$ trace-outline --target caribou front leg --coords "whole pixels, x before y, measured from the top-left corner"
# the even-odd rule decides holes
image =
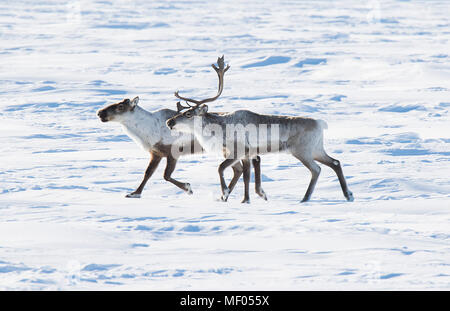
[[[226,202],[230,193],[230,189],[227,186],[224,177],[223,173],[226,168],[231,165],[232,165],[239,160],[233,159],[225,159],[219,166],[218,171],[220,179],[222,194],[221,200]]]
[[[236,184],[243,172],[243,170],[242,165],[238,162],[232,166],[233,172],[234,172],[233,177],[228,186],[229,192],[230,193],[232,192]]]
[[[245,160],[242,160],[243,169],[244,189],[244,198],[241,203],[250,203],[249,192],[250,174],[251,164],[249,160],[247,159],[243,159]]]
[[[142,192],[146,184],[150,177],[151,177],[158,166],[161,160],[161,157],[153,153],[151,153],[151,159],[149,164],[145,172],[144,178],[143,179],[141,183],[137,189],[131,193],[126,195],[127,198],[140,198]]]
[[[257,157],[252,159],[255,175],[255,192],[261,197],[265,200],[267,200],[267,196],[261,186],[261,170],[260,166],[261,162],[259,155]],[[228,186],[229,192],[230,193],[232,192],[236,184],[240,177],[243,173],[243,165],[240,164],[242,163],[237,162],[232,166],[234,174],[233,177]]]

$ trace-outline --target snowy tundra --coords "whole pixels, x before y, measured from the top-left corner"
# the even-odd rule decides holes
[[[1,82],[0,139],[0,290],[146,289],[151,290],[294,290],[335,289],[339,290],[450,289],[450,18],[450,2],[445,0],[425,1],[370,0],[366,1],[97,1],[0,1],[0,78]],[[159,166],[139,200],[124,197],[139,185],[148,162],[148,153],[137,146],[116,123],[102,123],[95,113],[103,107],[138,95],[143,110],[176,109],[173,92],[180,89],[188,97],[205,98],[215,93],[216,82],[209,66],[221,54],[225,54],[230,65],[221,97],[210,105],[210,111],[232,111],[246,109],[261,114],[298,116],[326,120],[329,128],[323,132],[326,151],[340,160],[355,202],[345,201],[335,173],[324,165],[311,201],[299,204],[312,175],[295,158],[280,154],[262,156],[262,181],[268,202],[251,193],[251,204],[241,204],[242,179],[226,202],[221,202],[217,167],[223,158],[205,153],[180,158],[172,177],[190,183],[194,195],[189,195],[163,179],[164,166]]]

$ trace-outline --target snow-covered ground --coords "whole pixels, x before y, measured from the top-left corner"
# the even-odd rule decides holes
[[[0,147],[0,289],[45,289],[256,290],[363,289],[450,289],[450,117],[450,3],[446,1],[235,1],[28,1],[0,1]],[[102,106],[139,95],[142,107],[151,110],[175,107],[174,90],[199,98],[215,94],[217,79],[210,66],[222,53],[232,68],[226,73],[224,94],[209,109],[219,111],[247,109],[262,113],[308,116],[327,120],[329,127],[325,132],[325,150],[340,160],[356,201],[346,203],[334,173],[324,166],[311,202],[300,204],[311,174],[291,156],[279,155],[262,156],[263,186],[270,199],[267,203],[252,193],[251,205],[242,205],[242,180],[226,204],[218,201],[220,191],[217,167],[221,159],[206,155],[186,157],[179,162],[173,177],[192,184],[194,194],[190,197],[162,178],[164,164],[158,168],[139,200],[123,197],[140,183],[149,157],[124,134],[118,124],[100,122],[95,113]]]

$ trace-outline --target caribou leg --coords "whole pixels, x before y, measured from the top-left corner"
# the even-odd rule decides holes
[[[177,159],[170,155],[168,155],[167,158],[167,162],[166,167],[164,173],[164,179],[167,181],[172,183],[181,189],[187,192],[187,194],[191,194],[193,193],[191,189],[191,187],[189,183],[183,183],[176,180],[171,177],[171,175],[175,169],[177,161]]]
[[[341,187],[343,193],[347,201],[352,201],[354,200],[352,192],[349,190],[343,173],[342,168],[339,161],[331,157],[324,152],[321,156],[316,158],[316,160],[325,165],[333,169],[335,172],[339,180]]]
[[[261,160],[259,156],[256,156],[258,157],[252,159],[253,169],[254,167],[255,179],[255,192],[261,197],[265,200],[267,201],[267,196],[261,186],[261,170],[260,163],[261,165]]]
[[[220,179],[222,194],[221,200],[226,202],[230,193],[230,189],[227,186],[224,177],[223,173],[226,168],[231,165],[232,165],[238,161],[239,160],[233,159],[225,159],[219,166],[218,171]]]
[[[141,183],[137,189],[131,193],[126,195],[127,198],[140,198],[142,192],[146,184],[150,177],[151,177],[158,166],[161,160],[161,157],[153,153],[151,153],[151,159],[149,164],[145,172],[144,178],[143,179]]]
[[[243,159],[242,161],[243,169],[244,189],[244,198],[241,203],[250,203],[249,192],[250,175],[251,165],[250,161],[247,159]]]
[[[293,155],[297,158],[310,170],[312,176],[309,185],[305,194],[304,197],[301,202],[305,202],[309,201],[311,196],[313,192],[319,176],[321,170],[320,166],[315,163],[313,159],[307,159],[297,155]]]
[[[234,173],[233,177],[228,186],[228,187],[230,194],[233,190],[236,184],[243,172],[243,168],[241,164],[238,162],[232,166],[232,168]]]

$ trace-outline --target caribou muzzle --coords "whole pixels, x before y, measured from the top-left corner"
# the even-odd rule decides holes
[[[98,117],[100,118],[102,122],[106,122],[108,121],[107,117],[107,113],[106,111],[102,109],[103,110],[99,110],[97,113]]]

